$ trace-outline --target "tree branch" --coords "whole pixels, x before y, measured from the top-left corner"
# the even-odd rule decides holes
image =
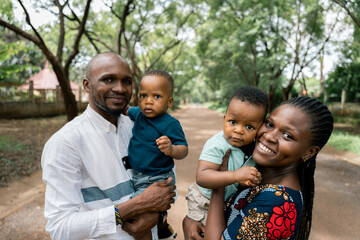
[[[58,0],[54,0],[54,4],[57,6],[59,13],[58,15],[59,23],[60,30],[58,40],[58,45],[57,52],[56,56],[57,56],[59,62],[62,63],[63,50],[64,46],[65,30],[65,26],[63,9],[64,9],[65,4],[67,4],[67,0],[64,4],[64,5],[61,5]]]
[[[162,69],[163,71],[167,71],[166,70],[170,64],[176,60],[181,54],[183,49],[184,43],[182,43],[178,52],[172,59],[168,61]]]
[[[181,42],[180,40],[176,40],[176,41],[166,47],[158,56],[150,65],[148,68],[148,69],[152,69],[153,67],[160,59],[165,53],[177,45]]]
[[[359,28],[360,28],[360,21],[350,10],[342,1],[338,0],[332,0],[336,3],[342,7],[348,14]]]
[[[91,0],[87,0],[84,13],[83,18],[79,27],[78,33],[74,42],[73,49],[71,53],[67,59],[65,65],[64,70],[68,77],[68,75],[70,66],[72,61],[77,54],[79,50],[79,44],[82,36],[85,30],[85,26],[89,13],[90,6],[91,4]]]
[[[37,38],[38,38],[39,44],[40,44],[45,47],[46,47],[46,45],[42,38],[38,32],[32,24],[30,18],[29,14],[27,10],[23,4],[21,0],[18,0],[18,1],[22,8],[24,12],[26,17],[26,21],[31,28],[34,32]]]

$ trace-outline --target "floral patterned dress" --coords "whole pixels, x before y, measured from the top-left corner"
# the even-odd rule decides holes
[[[223,234],[224,239],[263,240],[284,239],[289,240],[294,239],[300,225],[303,203],[302,193],[280,185],[274,185],[268,184],[259,186],[252,188],[246,189],[235,194],[231,197],[226,205],[226,210],[225,215],[228,227]]]

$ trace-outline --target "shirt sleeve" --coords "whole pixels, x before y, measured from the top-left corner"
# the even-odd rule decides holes
[[[167,128],[166,130],[166,134],[165,134],[171,141],[173,145],[183,145],[188,146],[183,130],[179,121],[175,119]]]
[[[45,209],[44,214],[48,221],[46,229],[50,234],[53,239],[82,239],[95,238],[101,235],[106,234],[116,233],[116,228],[114,208],[115,207],[111,206],[101,209],[86,211],[82,209],[81,180],[81,175],[82,165],[79,155],[68,137],[59,136],[52,137],[45,145],[42,156],[43,180],[46,184],[45,201]]]
[[[200,156],[199,159],[205,161],[211,162],[219,165],[222,163],[222,159],[225,154],[226,151],[224,151],[223,146],[220,141],[217,141],[216,135],[215,135],[206,142],[204,146]]]
[[[128,110],[128,117],[133,121],[135,121],[138,116],[140,113],[140,108],[138,107],[130,107]]]

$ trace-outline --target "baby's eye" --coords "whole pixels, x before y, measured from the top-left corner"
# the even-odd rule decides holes
[[[265,120],[265,124],[266,128],[272,128],[273,126],[273,125],[269,120]]]
[[[145,98],[146,96],[146,94],[140,94],[140,98]]]
[[[156,99],[160,99],[162,97],[159,95],[155,95],[154,98]]]
[[[253,126],[249,125],[248,125],[245,127],[249,130],[253,130],[255,128]]]
[[[292,135],[286,132],[284,132],[283,135],[285,139],[292,140],[294,139]]]
[[[237,122],[233,120],[229,120],[229,123],[232,125],[236,125],[237,123]]]

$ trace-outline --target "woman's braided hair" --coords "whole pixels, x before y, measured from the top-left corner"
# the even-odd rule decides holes
[[[316,99],[308,97],[296,97],[285,102],[281,105],[290,105],[300,109],[309,116],[311,123],[311,133],[312,135],[311,146],[317,146],[321,149],[327,142],[333,130],[333,116],[326,106]],[[314,193],[314,173],[316,166],[316,154],[305,162],[301,161],[297,170],[300,183],[303,195],[304,205],[300,228],[297,235],[297,239],[305,240],[308,239],[310,233],[312,218],[312,213]]]

